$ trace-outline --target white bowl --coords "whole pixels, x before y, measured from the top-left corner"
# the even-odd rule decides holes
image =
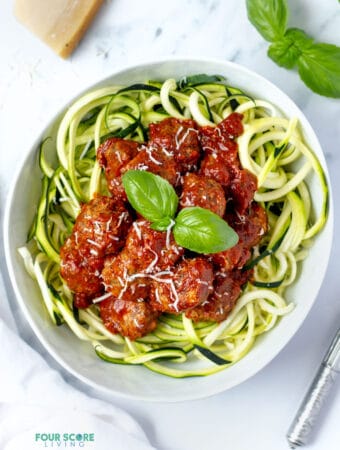
[[[325,227],[316,239],[308,257],[303,264],[303,269],[296,283],[287,291],[288,300],[296,302],[296,308],[281,320],[274,329],[259,338],[251,351],[237,364],[219,373],[206,377],[182,379],[174,379],[151,372],[140,366],[111,365],[100,360],[95,354],[91,345],[76,338],[66,326],[56,327],[49,321],[36,284],[29,276],[16,249],[25,243],[28,230],[32,220],[39,195],[41,177],[37,159],[37,148],[43,137],[56,130],[55,122],[63,110],[52,118],[33,146],[29,149],[13,182],[6,208],[4,231],[5,250],[7,265],[16,296],[27,319],[40,341],[61,366],[86,383],[96,388],[108,391],[122,397],[155,401],[167,401],[171,402],[201,398],[223,391],[236,385],[252,376],[272,360],[288,342],[301,325],[315,300],[325,274],[331,247],[333,228],[333,207],[330,203],[329,217]],[[240,88],[258,98],[269,100],[274,104],[288,117],[297,116],[300,122],[306,141],[317,155],[329,180],[325,160],[320,145],[310,125],[302,113],[289,97],[268,81],[255,73],[233,63],[213,60],[191,60],[177,59],[145,64],[123,70],[113,75],[88,89],[110,84],[128,84],[149,79],[179,78],[183,76],[197,73],[218,74],[224,75],[230,84]],[[310,187],[315,205],[320,204],[316,179],[310,178]]]

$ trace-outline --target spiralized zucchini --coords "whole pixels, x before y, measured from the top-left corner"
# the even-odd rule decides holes
[[[295,307],[285,299],[285,289],[296,281],[298,264],[307,256],[311,240],[322,228],[327,218],[328,194],[326,179],[319,161],[303,140],[297,120],[282,117],[274,105],[260,99],[253,99],[247,94],[234,87],[227,86],[219,76],[194,75],[177,82],[173,79],[130,86],[108,86],[83,95],[66,112],[60,123],[56,140],[45,140],[40,148],[39,161],[43,174],[42,191],[35,220],[30,232],[28,245],[19,249],[28,272],[37,281],[47,310],[53,322],[58,325],[65,323],[79,339],[89,341],[100,358],[111,363],[136,365],[142,364],[149,369],[173,377],[203,376],[215,373],[237,362],[250,351],[258,336],[269,331],[280,319]],[[133,342],[119,335],[114,335],[105,328],[99,314],[98,306],[93,305],[85,310],[74,310],[72,294],[59,275],[59,249],[71,232],[82,202],[88,202],[96,192],[107,194],[105,178],[96,160],[96,148],[110,135],[144,142],[148,125],[171,116],[181,119],[192,118],[201,126],[217,124],[234,111],[244,114],[244,133],[238,138],[240,164],[257,176],[259,187],[254,199],[266,209],[269,222],[269,230],[258,247],[254,248],[252,260],[246,265],[254,268],[255,282],[248,284],[229,316],[221,323],[194,323],[183,314],[177,315],[163,314],[156,329],[151,333]],[[311,174],[318,179],[322,196],[321,211],[314,211],[306,177]],[[50,164],[49,158],[57,152],[58,158],[57,166]]]

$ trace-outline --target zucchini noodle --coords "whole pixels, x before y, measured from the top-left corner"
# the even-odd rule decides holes
[[[56,325],[66,324],[78,338],[89,342],[102,360],[118,364],[143,365],[150,370],[173,377],[205,376],[218,372],[237,362],[250,351],[258,336],[268,332],[280,319],[295,307],[285,299],[286,288],[297,280],[299,263],[307,256],[312,239],[322,228],[327,218],[328,204],[328,191],[326,179],[319,161],[303,140],[297,119],[281,117],[276,107],[267,101],[256,99],[234,87],[227,86],[221,78],[197,75],[177,82],[173,79],[129,86],[108,86],[83,95],[70,106],[60,122],[57,136],[43,141],[39,155],[39,163],[43,175],[42,190],[34,223],[29,233],[28,245],[19,249],[27,271],[37,282],[48,314]],[[239,156],[242,167],[252,172],[258,178],[258,189],[254,197],[267,211],[269,229],[259,245],[254,248],[252,258],[246,267],[254,269],[254,282],[249,282],[228,317],[222,323],[206,322],[195,323],[184,315],[161,314],[155,331],[133,342],[127,338],[107,331],[100,317],[98,307],[95,303],[85,310],[73,309],[73,295],[59,275],[60,248],[70,234],[82,202],[88,202],[96,192],[108,195],[105,177],[96,160],[96,149],[107,138],[113,136],[145,142],[150,122],[158,122],[170,116],[180,119],[192,118],[201,126],[214,126],[234,111],[243,114],[244,133],[238,138]],[[322,199],[320,211],[315,211],[308,187],[308,179],[311,175],[318,180]],[[55,155],[58,160],[57,164],[50,163]]]

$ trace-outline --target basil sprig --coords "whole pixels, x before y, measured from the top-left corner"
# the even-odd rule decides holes
[[[237,233],[219,216],[207,209],[199,207],[188,207],[181,210],[177,216],[178,198],[176,192],[170,183],[161,177],[146,171],[129,170],[122,177],[123,185],[128,199],[133,208],[146,219],[151,222],[151,228],[156,230],[163,231],[172,228],[174,238],[178,245],[195,252],[206,254],[221,252],[235,245],[239,239]]]
[[[178,198],[176,193],[171,184],[161,177],[146,171],[130,170],[123,175],[122,179],[123,185],[129,201],[133,208],[138,212],[146,219],[156,223],[164,219],[172,219],[177,211],[178,203]]]
[[[288,10],[286,1],[280,0],[247,0],[247,5],[248,17],[251,23],[255,26],[258,31],[267,41],[272,42],[279,39],[283,36],[286,27],[288,14]]]
[[[238,241],[238,235],[222,218],[207,209],[199,207],[186,207],[180,211],[175,220],[175,224],[173,230],[174,238],[179,245],[190,250],[200,253],[215,253],[223,251],[235,245]]]
[[[301,29],[297,28],[287,28],[287,23],[288,11],[287,0],[246,0],[247,6],[248,18],[262,36],[271,43],[268,49],[268,56],[276,63],[280,66],[290,69],[296,66],[301,78],[308,87],[315,92],[324,96],[338,98],[340,97],[340,47],[331,44],[321,43],[317,43]]]

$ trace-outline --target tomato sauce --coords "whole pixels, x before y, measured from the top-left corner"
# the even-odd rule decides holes
[[[183,313],[194,321],[223,321],[233,308],[242,290],[242,286],[252,277],[252,271],[242,269],[250,257],[254,246],[258,244],[267,230],[267,216],[263,208],[253,201],[257,185],[256,177],[241,167],[238,155],[237,137],[243,133],[242,115],[233,113],[215,127],[200,127],[192,120],[166,119],[149,127],[149,140],[141,144],[126,139],[110,138],[97,149],[97,160],[105,172],[110,197],[99,195],[83,206],[70,236],[61,249],[61,275],[73,293],[75,308],[85,308],[94,303],[98,305],[103,322],[111,332],[136,339],[156,329],[158,316],[164,312],[178,314]],[[238,234],[239,242],[233,247],[223,252],[207,255],[199,255],[181,248],[175,241],[171,231],[157,231],[152,229],[149,222],[137,216],[128,203],[120,177],[129,169],[146,170],[161,176],[174,186],[179,197],[179,209],[189,206],[199,206],[210,210],[222,217]]]

